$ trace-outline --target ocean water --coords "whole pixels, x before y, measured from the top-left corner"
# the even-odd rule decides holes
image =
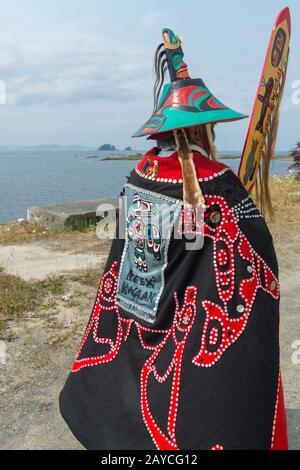
[[[27,207],[93,199],[117,196],[131,170],[137,162],[129,161],[100,161],[107,155],[127,155],[135,152],[101,152],[90,150],[46,150],[38,148],[35,149],[0,149],[0,223],[26,217]],[[291,162],[277,161],[272,164],[271,174],[282,175],[286,173]],[[239,160],[224,160],[225,164],[232,167],[236,171],[239,165]],[[238,155],[239,152],[228,152],[224,154]]]

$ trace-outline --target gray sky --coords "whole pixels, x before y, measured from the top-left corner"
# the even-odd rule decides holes
[[[287,2],[279,0],[253,0],[248,3],[234,0],[208,2],[199,0],[152,0],[148,2],[115,0],[111,2],[99,0],[21,0],[1,0],[0,37],[0,79],[6,83],[7,105],[0,105],[0,145],[72,144],[94,146],[104,143],[112,143],[121,148],[130,145],[136,148],[146,148],[145,140],[131,139],[131,135],[150,117],[152,105],[153,73],[152,69],[154,52],[160,40],[160,30],[166,26],[173,28],[184,40],[185,57],[194,78],[201,77],[216,96],[227,105],[247,114],[251,112],[271,30],[276,16]],[[281,128],[278,141],[278,149],[289,149],[300,137],[300,106],[292,103],[292,82],[300,79],[300,0],[290,0],[293,36],[289,71],[282,111]],[[219,149],[241,150],[249,121],[220,125],[217,131]]]

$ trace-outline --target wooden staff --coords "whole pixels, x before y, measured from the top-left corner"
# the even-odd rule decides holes
[[[205,200],[201,190],[197,175],[192,152],[190,148],[188,140],[185,131],[182,129],[173,131],[177,147],[178,156],[182,170],[183,180],[183,196],[184,206],[192,207],[193,212],[196,217],[197,206],[201,205],[205,206]]]

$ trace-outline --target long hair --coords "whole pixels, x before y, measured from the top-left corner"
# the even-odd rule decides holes
[[[161,43],[157,48],[155,53],[154,64],[154,69],[156,80],[154,86],[154,106],[153,113],[157,112],[161,92],[165,77],[165,73],[168,69],[167,59],[163,43]]]
[[[217,148],[215,144],[215,139],[216,137],[214,127],[216,125],[212,124],[207,124],[205,125],[206,133],[210,150],[210,156],[212,160],[218,162],[220,159]]]
[[[215,135],[214,124],[206,124],[197,126],[201,134],[203,142],[203,147],[208,153],[211,160],[218,162],[220,159],[217,148],[215,144]],[[174,135],[171,135],[165,139],[157,141],[157,147],[163,150],[170,150],[175,149],[177,145]],[[193,140],[189,129],[185,129],[186,138],[190,144],[195,143]]]

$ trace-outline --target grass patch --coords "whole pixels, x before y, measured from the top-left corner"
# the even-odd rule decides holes
[[[93,287],[98,285],[100,281],[103,271],[104,267],[97,267],[97,269],[93,268],[88,269],[75,274],[70,275],[69,278],[71,281],[78,282],[84,285]]]
[[[25,312],[34,310],[38,306],[43,305],[50,294],[54,296],[62,295],[64,291],[64,282],[63,278],[51,278],[42,281],[28,282],[25,281],[19,277],[1,272],[0,275],[0,330],[4,328],[7,321]]]
[[[36,281],[34,284],[38,290],[54,295],[62,295],[64,292],[64,281],[62,277],[56,278],[58,277],[54,278],[49,278],[45,280],[41,281]]]
[[[95,219],[91,219],[82,217],[83,218],[77,217],[73,217],[68,220],[67,225],[64,231],[72,232],[76,231],[81,232],[88,232],[92,230],[95,231],[97,222]]]
[[[45,240],[54,237],[62,236],[65,234],[71,234],[75,232],[87,233],[96,230],[96,226],[85,220],[80,221],[75,221],[65,228],[55,228],[47,229],[37,224],[30,223],[25,221],[23,222],[13,222],[4,224],[0,224],[0,243],[5,244],[39,241],[40,240]]]
[[[300,179],[296,178],[292,176],[288,176],[284,177],[275,177],[271,178],[270,183],[272,199],[274,206],[275,212],[278,214],[291,209],[298,209],[300,200]]]
[[[41,226],[36,224],[29,223],[25,221],[26,222],[13,222],[4,224],[0,224],[0,243],[19,243],[27,241],[32,241],[44,239],[48,238],[50,236],[56,235],[59,231],[58,229],[48,230]]]
[[[279,218],[282,219],[282,218],[287,219],[291,216],[293,221],[295,220],[295,214],[300,212],[300,179],[290,175],[285,176],[275,176],[270,178],[270,184],[271,198],[274,211],[274,220],[270,221],[274,224],[278,223]],[[255,190],[252,196],[257,204],[258,208],[260,208],[259,204],[256,199]],[[270,217],[266,217],[268,222],[270,222],[269,218]]]
[[[275,213],[274,219],[269,224],[272,234],[275,238],[276,241],[283,240],[288,241],[292,239],[294,234],[298,229],[300,214],[300,179],[290,176],[284,177],[272,177],[270,183],[272,200]]]

